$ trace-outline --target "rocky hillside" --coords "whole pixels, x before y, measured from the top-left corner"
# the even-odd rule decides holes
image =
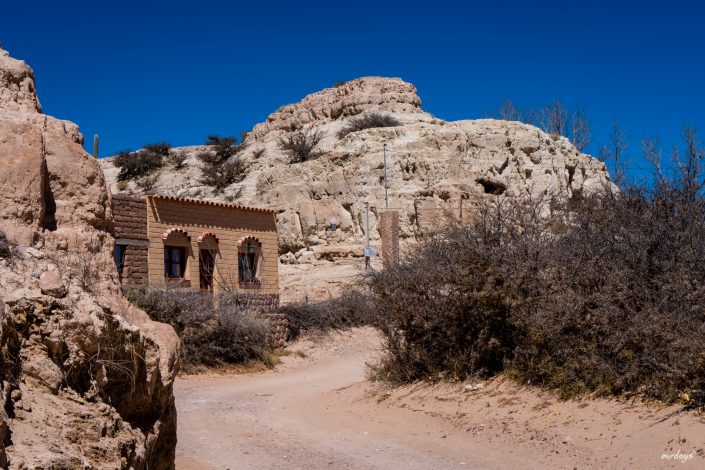
[[[528,195],[563,199],[575,198],[608,184],[610,179],[604,164],[580,152],[565,138],[547,134],[532,126],[520,123],[487,119],[446,122],[424,112],[414,86],[396,78],[365,77],[314,93],[295,104],[284,106],[252,129],[239,156],[248,164],[248,174],[242,182],[233,184],[220,194],[199,183],[201,163],[195,156],[203,147],[184,148],[190,155],[186,167],[178,171],[162,168],[151,191],[175,195],[234,201],[249,205],[277,208],[281,251],[293,251],[281,259],[286,262],[303,262],[317,258],[360,254],[365,232],[364,204],[369,201],[372,243],[378,241],[377,218],[385,206],[383,180],[383,144],[388,147],[388,181],[389,207],[401,210],[401,236],[410,240],[445,217],[468,217],[479,198],[513,197]],[[318,158],[293,165],[278,145],[282,138],[300,130],[320,131],[324,136]],[[399,126],[363,129],[343,136],[338,133],[355,120],[371,113],[378,113],[397,119]],[[114,192],[142,192],[134,182],[117,184],[117,171],[109,158],[100,162]]]
[[[173,469],[176,438],[176,417],[172,388],[177,366],[179,340],[171,327],[150,321],[145,313],[130,306],[120,293],[112,258],[113,239],[110,234],[110,199],[99,164],[82,149],[82,137],[76,125],[41,114],[31,68],[0,50],[0,281],[0,346],[2,350],[0,374],[0,467],[5,468],[38,468]]]

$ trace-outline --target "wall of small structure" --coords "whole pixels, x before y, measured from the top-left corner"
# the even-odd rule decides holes
[[[399,212],[396,210],[385,210],[381,215],[379,228],[382,241],[382,256],[385,267],[399,262],[399,241],[400,227]]]
[[[164,234],[173,229],[178,229],[189,235],[188,260],[186,268],[185,280],[192,289],[199,289],[199,260],[201,245],[198,238],[204,234],[211,234],[218,240],[215,261],[214,292],[232,289],[242,294],[247,293],[277,300],[271,300],[278,303],[279,286],[278,281],[278,251],[275,215],[272,211],[247,209],[225,204],[183,200],[156,196],[146,196],[147,232],[149,242],[149,256],[148,260],[150,285],[164,285]],[[259,265],[257,272],[260,283],[257,289],[245,288],[239,285],[238,268],[238,247],[249,237],[255,238],[260,245]]]
[[[124,287],[138,287],[148,285],[148,245],[146,201],[142,198],[117,195],[112,195],[112,207],[115,244],[125,246],[125,253],[121,280]]]

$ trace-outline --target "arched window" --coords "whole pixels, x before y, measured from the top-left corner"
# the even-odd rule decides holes
[[[238,274],[240,286],[249,288],[259,286],[258,272],[259,266],[259,259],[261,255],[261,243],[255,237],[248,237],[240,242],[238,249]]]
[[[163,234],[164,248],[164,273],[167,280],[173,281],[185,279],[187,276],[187,265],[190,242],[190,238],[185,230],[173,228]]]

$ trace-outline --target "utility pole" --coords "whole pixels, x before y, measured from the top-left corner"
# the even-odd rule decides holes
[[[370,244],[369,221],[369,203],[367,202],[365,203],[366,221],[366,236],[365,257],[365,266],[366,270],[370,268],[371,255],[369,252],[370,248]]]
[[[384,157],[384,178],[385,200],[385,209],[388,209],[388,194],[387,173],[387,144],[385,143],[383,147]]]

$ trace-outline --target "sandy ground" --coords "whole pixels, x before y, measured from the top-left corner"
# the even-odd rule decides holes
[[[283,304],[309,301],[313,302],[325,300],[338,296],[344,288],[355,284],[365,274],[365,263],[364,258],[348,258],[346,259],[339,259],[334,262],[318,261],[314,264],[279,264],[280,299]],[[379,257],[374,257],[372,267],[377,270],[382,269],[382,263]]]
[[[358,329],[322,337],[307,338],[292,345],[288,350],[302,352],[306,357],[291,353],[275,371],[246,375],[200,375],[179,378],[175,390],[179,420],[178,427],[177,469],[321,469],[429,469],[444,468],[483,469],[530,468],[705,468],[705,418],[677,407],[660,407],[639,403],[609,400],[558,401],[553,394],[519,386],[501,379],[485,382],[457,384],[418,384],[392,389],[365,380],[366,364],[379,354],[379,339],[372,329]]]

